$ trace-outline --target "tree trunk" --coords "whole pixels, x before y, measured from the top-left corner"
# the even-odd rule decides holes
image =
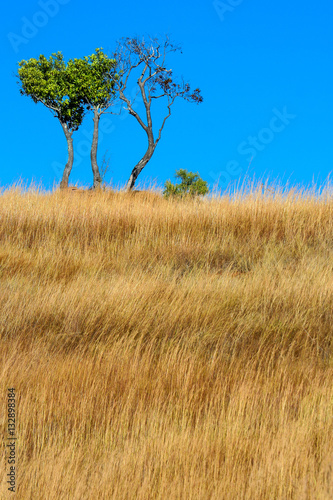
[[[130,177],[127,183],[126,190],[130,192],[133,188],[138,177],[140,173],[149,161],[151,158],[155,150],[155,144],[150,144],[145,154],[142,158],[136,165],[133,169],[131,173]]]
[[[95,189],[101,187],[102,180],[97,162],[97,148],[98,144],[99,124],[100,114],[97,109],[94,109],[94,119],[93,117],[94,124],[93,139],[91,149],[91,164],[93,172],[93,188]]]
[[[73,141],[72,134],[73,133],[68,131],[68,127],[65,123],[61,123],[66,138],[68,150],[68,159],[64,169],[63,176],[60,185],[60,189],[64,189],[68,187],[69,177],[72,169],[74,158]]]

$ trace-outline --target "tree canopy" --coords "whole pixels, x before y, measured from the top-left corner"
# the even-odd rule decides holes
[[[18,76],[21,84],[20,91],[21,95],[30,96],[35,103],[41,102],[58,118],[60,122],[66,124],[69,131],[76,131],[81,124],[84,114],[84,106],[81,96],[77,93],[75,75],[66,64],[62,52],[52,53],[48,60],[44,55],[40,55],[38,59],[33,58],[19,62]]]
[[[80,58],[71,59],[68,63],[68,70],[72,78],[75,82],[76,91],[89,110],[96,108],[100,111],[103,111],[113,104],[115,93],[114,87],[117,76],[116,71],[116,60],[110,58],[103,52],[102,48],[97,48],[94,54]]]

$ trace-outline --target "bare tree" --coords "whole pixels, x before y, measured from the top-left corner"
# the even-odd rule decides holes
[[[126,103],[129,114],[134,116],[147,135],[148,141],[148,146],[144,155],[133,169],[127,183],[127,190],[133,189],[138,176],[151,158],[161,137],[164,126],[171,113],[171,108],[178,96],[188,101],[199,104],[204,101],[198,88],[191,92],[190,85],[182,80],[178,83],[173,76],[172,69],[165,69],[166,55],[172,52],[181,51],[180,46],[173,44],[167,36],[162,41],[157,38],[139,39],[138,37],[121,39],[118,43],[114,57],[117,61],[117,67],[119,78],[115,83],[115,88],[118,92],[119,98]],[[138,68],[140,72],[137,82],[145,110],[146,116],[143,120],[133,108],[134,99],[128,98],[127,89],[130,76]],[[151,110],[152,100],[165,98],[167,111],[156,137],[154,137]]]

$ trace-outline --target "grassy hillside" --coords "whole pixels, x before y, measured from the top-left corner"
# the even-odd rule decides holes
[[[48,194],[11,189],[0,196],[0,362],[2,406],[1,423],[4,436],[7,428],[6,389],[14,386],[17,394],[18,499],[203,499],[331,499],[333,495],[333,375],[332,352],[333,326],[333,198],[327,195],[317,198],[306,193],[273,194],[269,192],[219,198],[206,203],[166,201],[155,194],[89,193],[72,192]],[[1,499],[10,496],[4,479],[9,467],[1,466]]]

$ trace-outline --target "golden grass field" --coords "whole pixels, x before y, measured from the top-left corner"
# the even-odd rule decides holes
[[[7,387],[15,387],[17,403],[17,495],[8,492],[5,476],[8,471],[3,450],[0,497],[26,499],[112,499],[164,500],[182,499],[317,500],[333,498],[333,197],[329,192],[318,198],[309,192],[253,192],[215,198],[208,202],[165,200],[155,193],[131,195],[123,193],[41,192],[11,188],[0,194],[0,322],[1,424],[4,437],[7,431]]]

